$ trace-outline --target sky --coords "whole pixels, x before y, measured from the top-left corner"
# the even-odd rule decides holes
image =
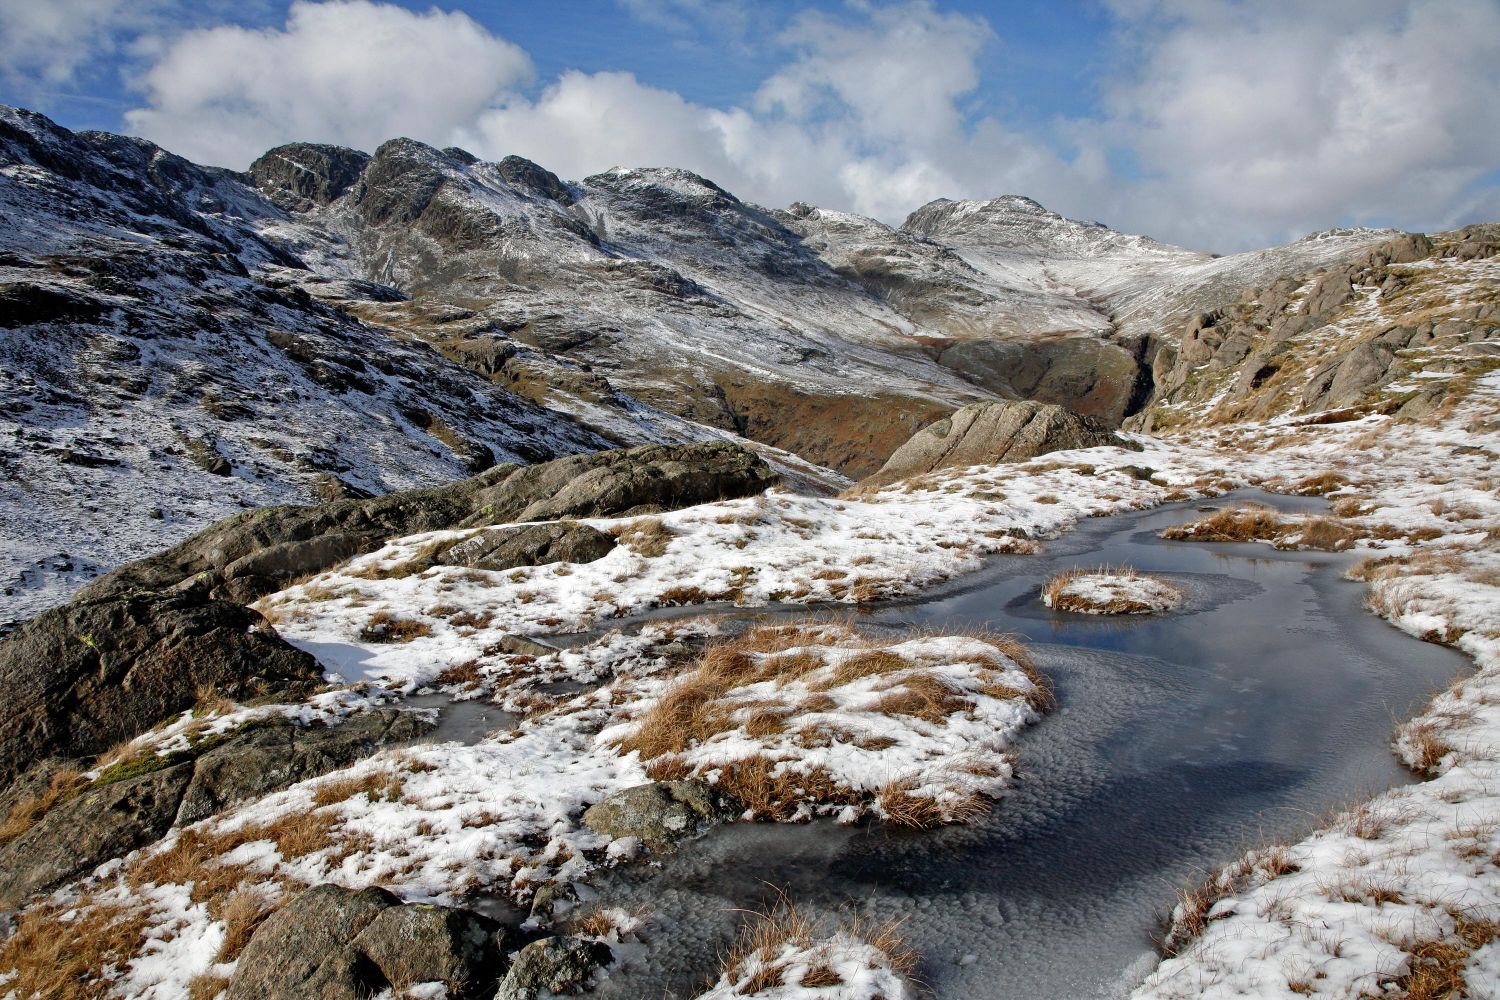
[[[1267,246],[1340,225],[1377,225],[1431,231],[1500,218],[1500,0],[1057,0],[1025,3],[964,0],[448,0],[437,4],[331,0],[0,0],[0,101],[39,110],[65,126],[138,134],[197,162],[242,169],[270,146],[301,139],[372,149],[397,135],[466,148],[487,160],[520,154],[572,180],[616,166],[679,166],[699,172],[746,199],[776,208],[798,200],[895,223],[933,198],[1032,197],[1061,214],[1220,253]]]

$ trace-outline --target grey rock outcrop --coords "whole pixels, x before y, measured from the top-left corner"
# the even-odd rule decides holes
[[[503,968],[503,936],[498,924],[476,913],[447,907],[403,904],[392,894],[378,886],[355,891],[326,883],[304,891],[267,919],[255,933],[242,954],[227,992],[229,1000],[364,1000],[395,984],[442,981],[458,986],[457,996],[482,996]]]
[[[191,764],[182,764],[96,789],[87,789],[71,800],[51,810],[42,821],[15,840],[0,847],[0,908],[16,908],[32,894],[54,888],[110,859],[122,856],[161,837],[170,829],[193,770]]]
[[[164,836],[173,826],[199,821],[237,802],[252,800],[356,762],[383,746],[412,739],[432,728],[418,713],[383,709],[360,714],[337,726],[300,726],[285,717],[255,724],[170,755],[122,766],[130,776],[114,781],[109,768],[94,782],[51,809],[20,837],[0,845],[0,906],[14,906],[33,894],[54,888],[113,858],[121,857]],[[44,778],[53,768],[43,765],[36,770]]]
[[[357,179],[370,160],[370,155],[349,148],[313,143],[294,143],[272,148],[252,163],[248,172],[253,183],[274,205],[292,211],[305,211],[331,202],[344,193]]]
[[[697,778],[677,781],[655,782],[624,789],[608,796],[585,811],[583,821],[592,831],[615,838],[635,837],[654,850],[664,850],[719,823],[731,820],[741,811],[738,805],[714,786]]]
[[[95,755],[194,705],[201,689],[211,688],[238,700],[269,696],[302,698],[323,680],[315,659],[283,641],[258,613],[240,605],[195,594],[120,593],[73,602],[35,617],[0,644],[0,698],[0,778],[6,779],[48,757],[82,757]]]
[[[326,569],[353,555],[380,547],[388,538],[430,530],[577,517],[602,517],[647,510],[670,509],[759,493],[776,482],[776,476],[760,457],[730,442],[679,445],[654,445],[584,454],[530,466],[500,465],[472,478],[443,486],[308,506],[275,506],[223,521],[163,553],[127,565],[91,583],[79,593],[84,599],[131,590],[163,590],[182,586],[245,602],[301,576]],[[584,533],[572,532],[581,547]]]
[[[942,468],[964,467],[979,464],[1022,462],[1049,452],[1109,445],[1124,445],[1124,441],[1104,424],[1055,405],[1024,401],[1002,401],[972,404],[920,430],[899,448],[876,474],[863,482],[868,485],[879,485]]]
[[[549,522],[486,531],[443,552],[437,559],[440,564],[490,570],[502,570],[520,566],[542,565],[556,562],[587,563],[603,557],[617,546],[612,537],[590,526],[575,522]]]
[[[540,997],[576,992],[586,983],[593,971],[613,960],[608,946],[571,936],[544,938],[530,943],[517,954],[510,970],[495,994],[495,1000],[536,1000]]]

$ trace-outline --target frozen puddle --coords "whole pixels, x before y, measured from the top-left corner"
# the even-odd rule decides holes
[[[908,938],[925,956],[918,975],[944,999],[1121,997],[1154,962],[1152,939],[1176,888],[1261,840],[1295,838],[1316,827],[1329,811],[1409,778],[1388,749],[1393,717],[1406,717],[1468,664],[1459,653],[1411,639],[1360,608],[1363,586],[1340,579],[1351,556],[1277,552],[1261,545],[1162,542],[1154,532],[1195,515],[1192,504],[1085,522],[1036,556],[997,557],[990,568],[912,604],[888,606],[865,621],[876,626],[972,624],[1021,633],[1058,688],[1060,709],[1020,740],[1020,781],[985,822],[920,835],[875,827],[737,825],[720,829],[654,865],[631,866],[598,876],[592,888],[607,901],[651,910],[646,944],[629,948],[596,995],[615,998],[694,996],[715,967],[745,908],[761,906],[774,884],[807,910],[853,908],[878,918],[903,917]],[[1041,583],[1059,569],[1105,562],[1166,575],[1187,591],[1183,608],[1170,616],[1122,620],[1050,612],[1037,599]],[[1321,502],[1243,492],[1284,509],[1321,509]]]

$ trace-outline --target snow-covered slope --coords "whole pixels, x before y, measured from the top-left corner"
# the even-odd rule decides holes
[[[1036,398],[1120,422],[1151,397],[1150,333],[1170,341],[1184,318],[1279,276],[1350,258],[1383,235],[1369,230],[1327,234],[1283,248],[1221,259],[1060,217],[1023,198],[932,203],[896,229],[865,218],[798,205],[775,212],[742,201],[703,177],[672,168],[617,169],[569,183],[516,156],[493,162],[399,138],[370,153],[299,143],[269,151],[245,174],[198,167],[139,139],[64,130],[38,114],[0,109],[0,463],[8,473],[0,490],[0,578],[16,618],[63,594],[92,569],[147,552],[239,507],[434,482],[498,461],[525,461],[614,444],[738,435],[785,452],[771,457],[827,484],[822,465],[856,477],[873,470],[916,429],[970,401],[998,396]]]
[[[282,213],[229,173],[198,168],[145,142],[96,133],[73,135],[28,112],[2,110],[0,116],[0,466],[0,579],[6,593],[1,619],[21,616],[60,599],[94,570],[146,552],[241,508],[314,498],[318,491],[379,491],[452,479],[497,461],[527,462],[609,445],[603,438],[441,357],[427,346],[398,342],[265,276],[302,265],[293,253],[254,230],[282,222]],[[390,298],[392,290],[361,285],[361,294]]]

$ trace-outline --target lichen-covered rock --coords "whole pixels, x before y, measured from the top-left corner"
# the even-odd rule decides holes
[[[635,837],[654,850],[664,850],[719,823],[733,819],[741,811],[735,802],[712,785],[697,778],[677,781],[655,782],[624,789],[611,794],[585,811],[583,818],[585,824],[595,832],[614,838]]]
[[[358,714],[336,726],[300,726],[285,718],[246,729],[200,755],[176,817],[178,825],[196,822],[236,803],[250,801],[351,764],[375,752],[381,747],[414,739],[431,729],[433,725],[416,712],[383,709]]]
[[[971,404],[917,432],[894,453],[876,474],[863,482],[876,486],[942,468],[1024,461],[1049,452],[1124,443],[1109,427],[1091,418],[1074,413],[1059,406],[1028,401],[1001,401]]]
[[[54,888],[112,858],[122,856],[163,836],[171,827],[193,771],[191,764],[180,764],[156,772],[82,791],[78,796],[51,810],[39,823],[13,841],[0,846],[0,909],[13,909],[34,893]]]
[[[314,658],[284,642],[255,610],[192,593],[126,594],[79,600],[36,616],[0,644],[0,779],[7,779],[47,757],[91,757],[192,706],[203,688],[211,688],[238,700],[270,696],[302,698],[323,680]]]
[[[495,1000],[535,1000],[540,997],[578,992],[595,970],[611,961],[613,956],[608,946],[573,936],[544,938],[530,943],[517,954],[509,971],[495,995]]]
[[[392,984],[436,982],[465,984],[476,992],[496,980],[503,960],[504,929],[496,922],[468,910],[428,904],[412,904],[385,909],[354,938],[352,947],[367,957]]]
[[[436,981],[450,984],[450,996],[468,997],[487,994],[503,966],[503,938],[499,925],[481,915],[461,909],[426,905],[402,905],[395,895],[375,886],[357,891],[325,883],[299,894],[265,921],[245,947],[228,988],[228,1000],[364,1000],[392,986]]]

